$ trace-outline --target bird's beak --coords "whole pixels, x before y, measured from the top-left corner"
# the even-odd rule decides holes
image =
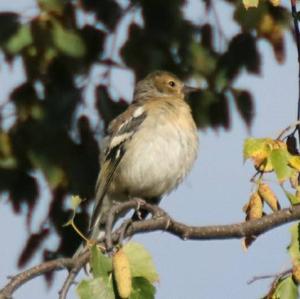
[[[193,92],[199,92],[200,90],[200,88],[188,86],[184,86],[183,91],[185,95],[187,95]]]

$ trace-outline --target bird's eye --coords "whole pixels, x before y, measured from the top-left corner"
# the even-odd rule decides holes
[[[173,87],[177,86],[176,85],[174,81],[170,81],[168,82],[169,86]]]

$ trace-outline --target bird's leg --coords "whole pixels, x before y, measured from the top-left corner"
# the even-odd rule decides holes
[[[135,212],[132,217],[132,221],[137,221],[138,219],[138,221],[142,220],[146,218],[147,214],[145,215],[144,215],[146,211],[142,209],[141,210],[141,206],[145,204],[146,202],[146,201],[140,198],[133,198],[135,199],[137,203],[137,208],[136,206]]]
[[[162,198],[156,197],[153,198],[145,200],[137,198],[138,203],[139,203],[137,208],[136,209],[135,213],[133,214],[132,219],[134,221],[139,221],[143,220],[148,216],[149,212],[141,207],[145,202],[146,202],[150,203],[154,205],[158,205],[161,199]]]

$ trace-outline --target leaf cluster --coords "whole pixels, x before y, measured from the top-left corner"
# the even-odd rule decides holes
[[[112,258],[105,255],[95,245],[91,249],[91,254],[90,265],[93,278],[81,281],[77,288],[77,292],[81,299],[116,299],[120,298],[137,299],[153,299],[155,294],[155,288],[152,284],[158,280],[158,275],[156,271],[150,255],[140,243],[130,242],[116,252]],[[129,288],[126,296],[124,297],[120,291],[125,288]]]
[[[300,203],[299,181],[300,173],[300,156],[296,146],[294,132],[287,136],[286,141],[281,139],[263,138],[248,138],[244,144],[244,159],[251,159],[257,171],[256,175],[251,179],[254,183],[254,190],[249,200],[244,209],[246,216],[246,220],[261,219],[266,213],[264,210],[264,203],[268,204],[272,211],[278,211],[280,208],[279,200],[267,182],[266,176],[274,173],[279,185],[292,206]],[[291,227],[291,242],[288,248],[288,252],[291,258],[292,264],[292,270],[277,274],[268,293],[263,299],[295,299],[299,297],[299,292],[298,288],[300,281],[300,248],[299,235],[300,237],[299,222]],[[257,237],[254,236],[248,236],[243,240],[243,244],[247,249]],[[288,181],[291,186],[286,186]]]

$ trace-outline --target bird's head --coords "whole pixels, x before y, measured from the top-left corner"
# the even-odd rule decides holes
[[[151,73],[146,77],[142,80],[137,83],[134,94],[134,99],[137,101],[141,101],[146,100],[151,98],[162,97],[175,97],[179,99],[184,100],[185,96],[188,92],[191,92],[193,88],[185,86],[183,82],[175,75],[169,72],[163,71],[156,71]]]

